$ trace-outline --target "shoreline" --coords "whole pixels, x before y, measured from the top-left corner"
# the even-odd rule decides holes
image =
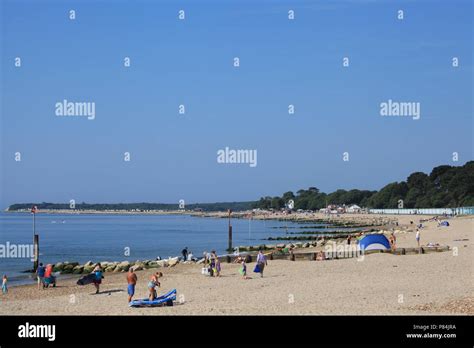
[[[305,229],[315,226],[300,227],[305,230],[300,233],[294,232],[284,237],[264,237],[258,245],[234,245],[234,250],[236,249],[244,253],[249,253],[256,252],[260,248],[267,251],[270,251],[290,245],[298,249],[303,248],[321,246],[319,241],[323,235],[327,242],[336,242],[350,235],[354,236],[373,232],[378,230],[372,227],[380,227],[376,224],[361,223],[351,220],[349,216],[336,222],[327,216],[315,214],[308,219],[307,214],[303,214],[306,219],[302,219],[296,212],[293,216],[286,216],[293,222],[298,224],[311,223],[317,223],[330,224],[323,227],[332,229],[326,232],[325,230],[309,232]],[[84,269],[91,266],[84,264],[81,268],[81,264],[75,261],[58,260],[53,264],[57,265],[60,264],[61,268],[55,267],[54,272],[61,272],[61,278],[75,274],[79,275],[89,273]],[[147,263],[154,262],[156,265],[156,260],[147,259],[133,261],[131,260],[122,260],[104,261],[98,260],[88,261],[88,263],[93,263],[100,262],[107,265],[113,264],[115,267],[119,264],[126,263],[132,265],[146,263],[139,268],[146,268]],[[31,272],[25,270],[20,272],[25,276],[17,276],[11,279],[11,286],[17,286],[21,284],[34,284],[35,280]],[[266,219],[281,222],[280,214],[278,213],[273,217],[257,215],[253,217],[256,220]],[[202,217],[210,218],[221,218],[224,213],[217,212],[212,215]],[[62,264],[68,264],[73,266],[66,272],[62,272]],[[49,214],[61,215],[55,211],[47,210],[43,210],[42,214],[51,215]],[[190,212],[180,211],[175,211],[176,214],[193,216]],[[223,258],[228,255],[232,256],[235,252],[228,252],[219,256]],[[161,261],[167,262],[171,259],[181,258],[177,255]],[[143,215],[139,212],[133,212],[134,215]],[[100,214],[107,214],[107,212],[96,212]],[[73,215],[69,210],[67,215]],[[237,216],[233,218],[242,218],[242,216]],[[334,227],[340,230],[333,231]],[[89,212],[81,212],[85,215]],[[369,230],[365,228],[371,227],[373,228]],[[342,230],[339,228],[346,228],[347,230]],[[28,211],[23,214],[30,214]]]
[[[266,213],[252,216],[253,220],[286,221],[298,224],[325,224],[324,230],[311,231],[310,228],[322,228],[318,226],[299,227],[303,230],[299,232],[292,232],[284,236],[272,237],[272,236],[261,239],[261,243],[252,245],[234,245],[234,249],[243,252],[254,252],[260,249],[270,251],[290,245],[299,249],[304,248],[321,247],[321,240],[326,243],[338,242],[350,236],[355,237],[378,233],[386,234],[391,233],[397,234],[413,232],[417,224],[399,224],[399,214],[389,218],[385,215],[367,214],[340,214],[336,216],[317,213],[310,214],[306,213],[299,213],[289,214],[275,213],[270,216]],[[143,263],[156,262],[157,260],[146,259],[133,261],[129,260],[101,261],[96,259],[94,263],[100,262],[106,264],[132,263]],[[73,268],[81,264],[74,261],[59,260],[55,264],[73,264],[69,272],[62,273],[63,276],[74,273]],[[226,213],[215,212],[209,215],[201,217],[214,218],[228,217]],[[190,212],[180,211],[175,211],[176,214],[194,216]],[[43,214],[51,214],[60,215],[59,213],[45,210]],[[166,262],[170,259],[179,259],[180,255],[161,260]],[[220,256],[234,255],[232,251],[228,251]],[[233,218],[241,218],[249,214],[243,213],[239,216]],[[134,215],[144,215],[139,212],[130,212]],[[160,212],[156,215],[169,215],[168,212],[164,213]],[[32,274],[27,270],[23,270],[23,274]],[[434,217],[429,214],[419,217]],[[106,212],[101,212],[95,211],[99,214],[109,214]],[[85,274],[80,271],[75,274]],[[87,211],[81,214],[89,214]],[[463,218],[463,215],[456,218]],[[58,268],[55,272],[61,271]],[[69,211],[69,215],[74,214]],[[417,217],[411,215],[408,217]],[[282,226],[277,228],[286,228]]]

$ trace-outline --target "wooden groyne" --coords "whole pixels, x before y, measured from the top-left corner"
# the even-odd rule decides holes
[[[364,252],[360,250],[348,251],[339,251],[337,250],[329,252],[323,250],[319,251],[312,250],[308,251],[299,251],[287,253],[275,252],[277,251],[269,252],[267,251],[264,253],[268,260],[280,260],[303,261],[314,261],[318,259],[318,254],[324,253],[324,260],[330,260],[354,258],[372,254],[381,253],[397,255],[406,255],[423,254],[441,252],[445,252],[451,250],[449,246],[435,246],[433,247],[424,246],[420,247],[398,248],[395,250],[368,250]],[[245,259],[247,263],[255,262],[258,252],[247,252],[239,256],[246,258]],[[234,262],[238,256],[236,255],[228,255],[219,257],[219,261],[230,263]]]

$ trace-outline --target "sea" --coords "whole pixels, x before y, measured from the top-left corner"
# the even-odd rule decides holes
[[[214,250],[220,255],[227,254],[228,236],[228,220],[224,218],[215,218],[184,215],[118,214],[36,214],[35,229],[39,237],[40,262],[44,264],[68,261],[72,262],[131,261],[173,257],[181,255],[181,250],[186,247],[198,258],[202,257],[203,252]],[[301,225],[297,223],[272,220],[232,219],[233,235],[233,246],[246,245],[274,244],[279,242],[264,240],[269,237],[285,236],[286,234],[298,231]],[[0,247],[15,246],[26,245],[33,246],[33,215],[29,213],[19,213],[1,212],[0,217]],[[32,268],[32,256],[19,255],[15,257],[11,255],[0,255],[0,275],[7,274],[10,284],[21,284],[35,281],[33,275],[24,271]]]

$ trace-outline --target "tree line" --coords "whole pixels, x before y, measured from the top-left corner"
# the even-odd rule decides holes
[[[294,209],[317,210],[324,208],[329,204],[344,205],[356,204],[362,207],[382,209],[396,208],[400,207],[400,200],[404,208],[436,208],[474,206],[474,161],[470,161],[462,166],[455,166],[443,165],[436,167],[428,174],[421,172],[416,172],[409,175],[406,181],[394,182],[388,184],[378,191],[362,190],[355,189],[351,190],[340,189],[328,194],[321,191],[315,187],[298,190],[295,195],[292,191],[285,192],[281,197],[262,197],[259,201],[236,202],[206,203],[196,203],[185,205],[186,210],[219,211],[245,211],[253,208],[268,209],[278,209],[285,208],[290,200],[294,200]],[[74,206],[76,210],[94,210],[101,211],[110,210],[127,211],[136,210],[140,211],[155,210],[176,210],[180,208],[178,204],[148,203],[120,203],[112,204],[83,202]],[[71,209],[69,203],[21,203],[11,205],[7,210],[14,211],[29,209],[34,205],[41,209],[63,210]]]
[[[107,211],[139,211],[162,210],[177,210],[181,209],[190,210],[215,211],[226,211],[229,209],[236,211],[250,210],[255,202],[253,201],[246,202],[228,202],[206,203],[195,203],[182,206],[178,203],[174,204],[158,203],[84,203],[86,202],[76,203],[72,208],[69,203],[49,203],[45,202],[37,203],[19,203],[10,205],[7,211],[29,210],[32,206],[36,206],[40,210],[84,210]]]
[[[253,205],[254,208],[267,209],[280,209],[286,207],[290,200],[294,200],[294,209],[315,210],[326,208],[329,204],[344,205],[356,204],[362,207],[382,209],[399,208],[440,208],[470,206],[474,206],[474,161],[470,161],[462,166],[455,166],[443,165],[436,167],[428,174],[421,172],[415,172],[409,175],[406,181],[394,182],[388,184],[378,191],[361,190],[355,189],[349,191],[340,189],[328,194],[315,187],[310,187],[306,190],[302,189],[295,194],[291,191],[286,192],[280,197],[263,197]]]

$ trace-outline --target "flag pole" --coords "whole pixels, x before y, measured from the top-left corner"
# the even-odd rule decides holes
[[[228,209],[228,252],[231,252],[233,248],[232,247],[232,232],[231,217],[231,213],[232,213],[231,209]]]
[[[33,253],[34,251],[33,260],[33,272],[36,272],[39,262],[39,237],[36,233],[36,215],[37,207],[33,206],[31,211],[33,214]]]

